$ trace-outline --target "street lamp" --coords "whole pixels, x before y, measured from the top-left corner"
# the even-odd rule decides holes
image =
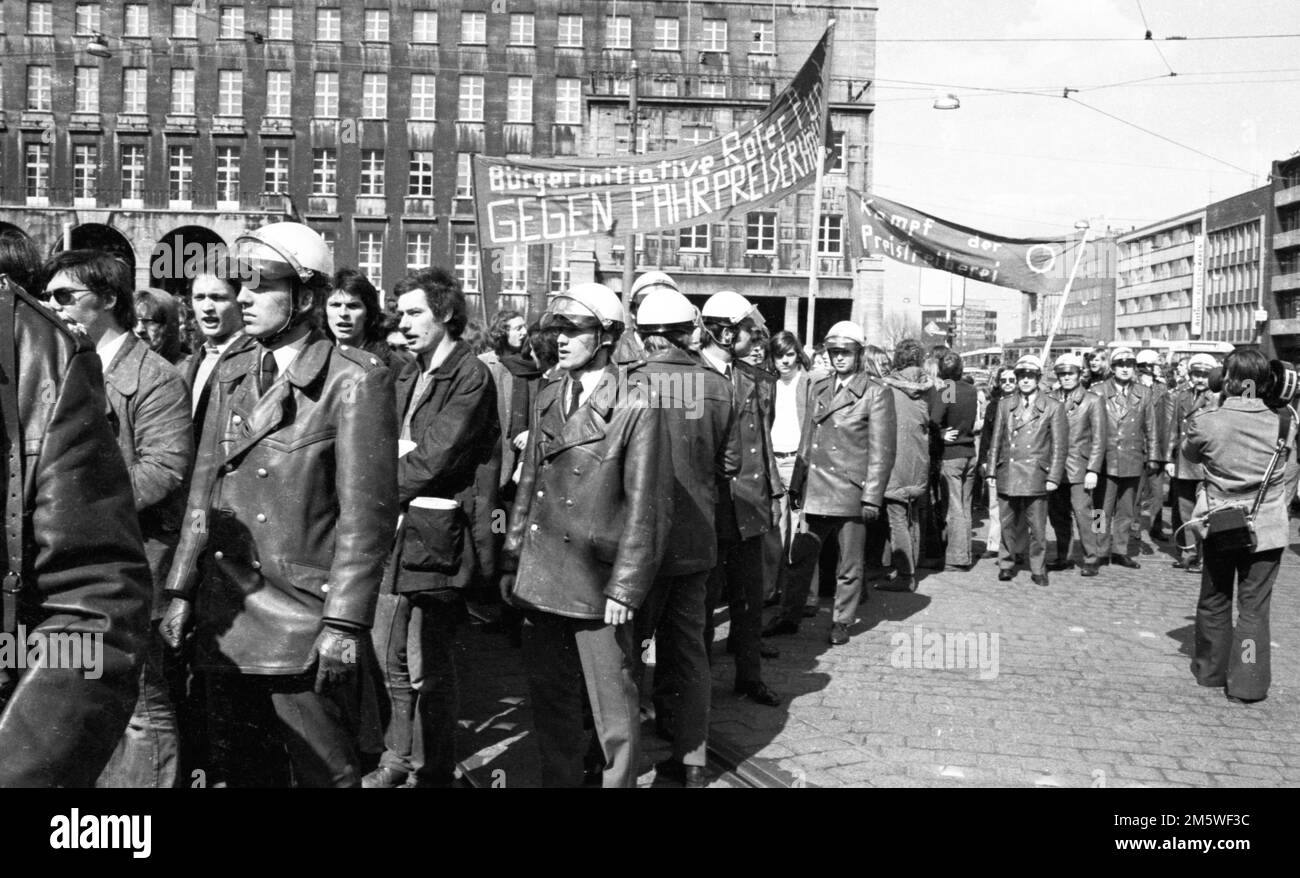
[[[90,55],[99,58],[107,58],[111,57],[111,53],[106,43],[106,39],[102,33],[95,33],[86,46],[86,52]]]
[[[933,103],[933,109],[940,110],[952,110],[959,109],[961,105],[959,99],[952,93],[937,95]]]

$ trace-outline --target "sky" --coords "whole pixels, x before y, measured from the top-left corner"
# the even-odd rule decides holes
[[[1271,162],[1300,151],[1300,39],[1195,40],[1189,38],[1300,33],[1299,0],[878,0],[873,187],[880,195],[966,225],[1010,236],[1067,234],[1083,218],[1097,231],[1108,227],[1125,231],[1266,184]],[[943,307],[950,294],[961,303],[962,278],[886,260],[886,306],[918,314],[921,307]],[[966,295],[998,311],[1000,341],[1019,335],[1020,293],[969,281]],[[937,94],[955,93],[962,107],[948,112],[931,108]],[[1031,41],[1027,38],[1137,38],[1130,42]],[[1130,127],[1095,110],[1143,127],[1200,153]],[[1007,42],[938,42],[957,38],[999,38]],[[1037,94],[1010,94],[982,89],[1029,91]],[[1149,27],[1155,40],[1140,40]],[[1063,99],[1064,88],[1080,89]]]

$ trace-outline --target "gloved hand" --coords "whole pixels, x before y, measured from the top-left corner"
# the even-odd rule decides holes
[[[1161,464],[1157,461],[1148,461],[1146,465],[1146,471],[1148,475],[1158,475],[1161,470]]]
[[[1085,475],[1084,486],[1086,490],[1091,491],[1096,488],[1098,481],[1098,474],[1093,472],[1087,472]]]
[[[327,624],[318,636],[313,647],[313,654],[317,661],[317,674],[314,689],[316,693],[321,694],[327,685],[337,685],[345,682],[356,672],[360,646],[358,633],[331,627]]]
[[[1173,463],[1167,463],[1165,466],[1165,472],[1170,478],[1174,478],[1176,474],[1176,465]]]
[[[173,649],[180,649],[193,611],[192,603],[187,599],[179,597],[173,597],[160,623],[159,631],[165,643]]]
[[[787,490],[787,496],[791,510],[798,510],[802,508],[802,498],[801,494]]]
[[[864,521],[868,523],[876,522],[880,516],[880,508],[871,504],[864,503],[862,506],[862,513]]]
[[[1059,484],[1050,480],[1046,482],[1046,491],[1050,494],[1055,492],[1059,488]]]

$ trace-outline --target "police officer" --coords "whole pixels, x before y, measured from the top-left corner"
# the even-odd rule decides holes
[[[584,681],[605,763],[604,787],[635,787],[639,769],[639,694],[635,674],[639,652],[631,622],[648,595],[666,547],[674,484],[668,422],[651,402],[641,364],[614,366],[610,355],[626,322],[623,306],[613,291],[600,283],[578,284],[553,298],[542,325],[558,329],[559,373],[541,387],[532,414],[517,495],[502,559],[502,596],[524,611],[523,648],[541,758],[542,781],[547,786],[581,786],[589,738],[583,728],[583,706],[578,681]]]
[[[1160,354],[1152,349],[1143,349],[1137,353],[1137,381],[1152,392],[1152,404],[1155,410],[1159,448],[1165,461],[1171,459],[1166,452],[1170,419],[1172,415],[1172,394],[1159,371]],[[1167,538],[1163,530],[1163,512],[1165,472],[1161,469],[1155,472],[1144,473],[1139,492],[1139,504],[1143,510],[1150,508],[1150,535],[1153,540],[1162,541]]]
[[[1069,430],[1064,406],[1039,389],[1042,372],[1041,360],[1035,355],[1025,355],[1015,365],[1017,392],[1000,402],[990,443],[988,468],[990,493],[997,492],[1001,509],[1001,544],[999,554],[999,582],[1014,579],[1015,557],[1027,540],[1032,582],[1043,587],[1049,583],[1045,567],[1047,499],[1064,482]]]
[[[1183,451],[1182,445],[1188,434],[1192,419],[1199,411],[1216,407],[1218,396],[1208,391],[1209,375],[1218,365],[1212,356],[1202,353],[1193,356],[1188,363],[1188,376],[1189,386],[1174,393],[1166,449],[1166,473],[1170,479],[1171,515],[1180,557],[1171,566],[1186,570],[1190,573],[1200,573],[1202,569],[1201,544],[1200,533],[1183,526],[1192,519],[1197,490],[1204,477],[1203,464],[1191,462]]]
[[[836,576],[837,589],[829,641],[833,646],[846,644],[862,594],[868,526],[889,527],[881,516],[896,448],[895,400],[892,391],[863,369],[865,339],[859,326],[844,320],[831,327],[824,343],[834,372],[816,381],[811,390],[811,404],[805,415],[797,463],[791,482],[791,502],[802,509],[807,529],[822,543],[835,538],[839,548]],[[781,615],[768,626],[769,635],[792,634],[798,630],[818,553],[808,551],[788,569]]]
[[[734,476],[740,468],[739,435],[735,432],[731,386],[719,373],[704,366],[688,347],[700,312],[680,293],[661,285],[642,298],[636,331],[641,338],[652,403],[668,422],[673,479],[672,519],[665,554],[644,609],[636,618],[638,656],[643,657],[652,637],[655,644],[655,704],[657,725],[673,738],[673,758],[658,765],[659,774],[681,779],[686,787],[703,786],[711,684],[705,631],[705,611],[709,573],[717,564],[715,512],[718,479]]]
[[[1131,348],[1121,346],[1113,352],[1110,363],[1112,375],[1097,386],[1096,392],[1105,400],[1108,429],[1105,470],[1094,498],[1094,507],[1101,506],[1104,512],[1098,550],[1101,564],[1111,563],[1136,570],[1141,565],[1129,557],[1129,544],[1142,471],[1160,468],[1163,451],[1159,446],[1159,430],[1151,390],[1135,380],[1136,358]]]
[[[662,271],[654,270],[641,274],[633,283],[628,300],[630,314],[629,329],[635,330],[640,305],[647,295],[658,290],[678,291],[678,285],[670,275]],[[645,351],[641,343],[641,335],[635,331],[624,331],[620,337],[613,354],[613,362],[623,364],[634,363],[644,358]]]
[[[1103,467],[1107,440],[1107,425],[1105,407],[1100,397],[1081,386],[1083,363],[1079,354],[1067,353],[1057,359],[1054,368],[1059,384],[1049,395],[1065,407],[1069,436],[1065,480],[1049,497],[1049,516],[1056,538],[1056,559],[1047,565],[1048,570],[1064,570],[1070,566],[1071,514],[1077,527],[1082,551],[1081,576],[1096,576],[1098,572],[1097,536],[1091,499]]]

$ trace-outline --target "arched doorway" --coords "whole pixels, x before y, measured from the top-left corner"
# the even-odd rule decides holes
[[[133,278],[136,265],[135,251],[129,240],[117,229],[108,225],[97,223],[86,223],[72,229],[69,243],[65,249],[91,249],[100,250],[123,260],[127,265]],[[56,241],[50,254],[59,252],[66,247],[61,235]]]
[[[176,228],[163,236],[156,245],[150,258],[149,270],[151,286],[162,289],[183,300],[187,298],[191,281],[209,259],[222,257],[226,253],[227,245],[220,235],[209,228],[191,225]]]

